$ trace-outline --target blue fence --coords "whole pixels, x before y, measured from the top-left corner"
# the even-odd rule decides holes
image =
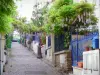
[[[34,34],[32,35],[27,35],[26,38],[27,39],[29,40],[31,37],[33,41],[37,42],[41,41],[39,39],[39,35],[38,34]]]
[[[83,52],[85,49],[85,45],[89,42],[91,42],[91,46],[92,44],[93,37],[94,38],[99,36],[99,33],[98,32],[94,32],[92,33],[87,34],[89,35],[83,36],[79,39],[78,38],[76,39],[71,40],[71,44],[72,56],[72,66],[77,66],[77,62],[84,60],[83,59]]]
[[[39,35],[35,34],[35,41],[37,42],[41,41],[39,39]]]
[[[26,35],[26,39],[29,39],[31,37],[28,35]]]

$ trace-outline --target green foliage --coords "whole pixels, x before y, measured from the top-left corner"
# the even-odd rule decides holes
[[[70,43],[70,35],[71,37],[70,33],[71,27],[74,26],[74,30],[72,31],[76,31],[75,27],[76,28],[81,28],[83,26],[87,28],[91,25],[96,25],[97,21],[98,21],[96,17],[94,15],[94,6],[95,5],[84,2],[76,3],[72,3],[72,0],[55,0],[53,4],[48,12],[48,16],[45,17],[49,17],[48,18],[46,23],[48,24],[45,24],[44,29],[47,33],[54,33],[55,35],[59,35],[63,34],[65,35],[64,42],[64,46],[68,48]]]
[[[53,6],[54,8],[59,9],[61,6],[66,5],[72,4],[73,0],[55,0]]]
[[[0,33],[2,34],[9,33],[12,29],[11,21],[12,23],[12,21],[11,17],[8,16],[4,14],[0,14]]]
[[[2,13],[8,15],[13,15],[16,9],[16,7],[14,1],[15,0],[0,0],[0,13]]]
[[[32,33],[30,32],[35,32],[39,31],[39,28],[32,23],[28,23],[30,24],[27,24],[27,28],[31,31],[28,32]]]
[[[41,28],[48,34],[52,32],[52,30],[51,25],[49,24],[45,25]]]
[[[13,20],[13,23],[12,23],[15,29],[16,29],[20,32],[22,32],[25,25],[24,24],[21,19],[23,18],[16,19],[15,17]]]
[[[11,32],[13,27],[12,26],[11,24],[12,20],[12,16],[15,14],[16,8],[15,4],[13,0],[0,0],[0,32],[1,34],[5,34]]]
[[[69,48],[71,37],[70,32],[65,32],[64,35],[65,33],[64,45],[67,49]]]
[[[97,17],[96,17],[93,15],[90,16],[91,22],[90,24],[92,25],[96,25],[96,24],[98,21]]]
[[[35,9],[37,10],[33,10],[32,18],[33,16],[32,21],[34,26],[32,26],[38,29],[34,29],[37,31],[35,32],[44,31],[44,24],[46,23],[47,17],[46,19],[47,15],[48,7],[48,3],[47,3],[42,7],[38,7],[41,5],[37,3],[34,7],[34,9]]]
[[[41,36],[41,41],[42,45],[46,44],[46,36],[44,32]]]
[[[96,17],[95,17],[93,13],[94,13],[94,6],[95,5],[84,2],[76,3],[73,4],[71,0],[55,0],[51,8],[48,13],[49,13],[48,16],[48,18],[47,27],[44,28],[49,28],[48,27],[48,25],[52,27],[49,27],[50,28],[52,28],[52,31],[56,34],[60,33],[59,34],[61,33],[59,32],[63,32],[63,28],[66,27],[67,27],[67,31],[69,32],[70,31],[70,27],[73,25],[76,26],[77,24],[79,29],[82,25],[83,26],[87,27],[91,25],[96,25],[97,21],[98,21]],[[50,30],[47,31],[47,29],[46,30],[48,33]]]
[[[12,38],[12,35],[6,35],[6,48],[11,48],[12,40],[13,36]]]
[[[27,22],[26,17],[22,17],[18,18],[17,19],[15,18],[13,19],[13,23],[12,23],[15,29],[16,29],[21,33],[30,33],[34,32],[39,31],[39,28],[32,23],[33,22],[25,23]]]
[[[84,12],[91,13],[95,12],[94,11],[94,5],[89,3],[83,2],[81,2],[79,3],[75,6],[76,11],[77,9],[78,11],[77,12],[78,14],[82,14],[82,16]]]
[[[57,23],[54,27],[53,32],[54,33],[57,35],[61,34],[62,32],[63,34],[63,28],[61,28],[61,25],[60,27]]]

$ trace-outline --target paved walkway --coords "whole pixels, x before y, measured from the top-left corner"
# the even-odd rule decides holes
[[[12,46],[11,56],[10,57],[8,61],[8,65],[6,65],[5,70],[7,72],[4,72],[4,75],[56,75],[60,75],[56,73],[58,72],[54,72],[56,71],[50,66],[41,60],[36,58],[31,51],[30,51],[26,48],[19,44],[15,42],[14,42]]]

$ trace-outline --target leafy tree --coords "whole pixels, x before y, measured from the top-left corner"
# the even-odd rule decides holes
[[[37,3],[34,7],[35,10],[33,10],[32,19],[34,25],[38,27],[40,27],[40,30],[44,24],[44,20],[47,12],[47,8],[49,3],[47,2],[43,7],[39,7],[42,5]]]
[[[18,30],[21,34],[24,34],[25,33],[26,34],[26,33],[32,33],[32,32],[38,31],[38,28],[35,25],[34,26],[32,22],[27,22],[26,17],[19,17],[19,18],[14,18],[13,20],[14,20],[13,23],[12,23],[14,27],[14,29]],[[18,16],[17,16],[18,17]]]
[[[26,18],[25,17],[21,17],[16,19],[15,17],[13,22],[14,23],[12,23],[15,29],[17,29],[20,33],[24,33],[26,29],[26,25],[25,21],[26,23]]]

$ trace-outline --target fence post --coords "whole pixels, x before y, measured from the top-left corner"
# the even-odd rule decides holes
[[[51,37],[51,44],[52,56],[52,62],[55,67],[55,53],[54,55],[55,49],[55,42],[54,41],[55,37],[53,36],[55,36],[52,32]]]

